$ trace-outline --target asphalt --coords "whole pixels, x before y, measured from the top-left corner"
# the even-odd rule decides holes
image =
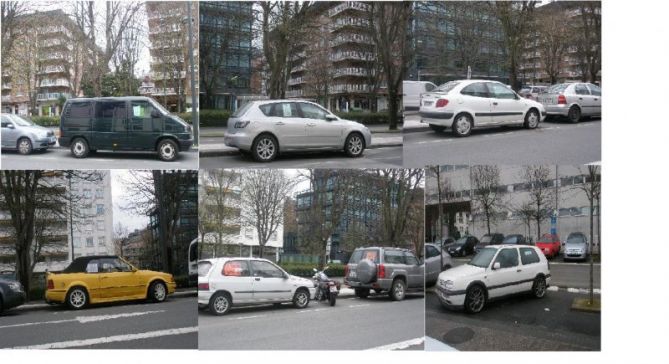
[[[210,350],[360,350],[369,349],[390,350],[394,349],[413,350],[422,350],[424,331],[424,294],[408,294],[405,300],[397,302],[392,301],[386,296],[371,296],[366,299],[340,297],[334,307],[312,301],[306,309],[299,310],[286,303],[277,309],[271,305],[239,308],[234,308],[224,316],[213,316],[203,309],[199,314],[199,349]]]
[[[164,303],[148,303],[144,301],[97,305],[90,306],[86,309],[74,311],[61,306],[45,306],[7,310],[0,318],[0,348],[15,348],[36,349],[59,348],[94,349],[197,349],[197,326],[196,299],[193,294],[168,297]]]

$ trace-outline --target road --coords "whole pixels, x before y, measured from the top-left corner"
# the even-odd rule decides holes
[[[28,308],[7,310],[0,318],[0,348],[19,348],[36,349],[59,348],[96,349],[197,349],[197,328],[196,297],[192,294],[187,296],[169,297],[166,302],[155,304],[142,301],[118,304],[95,305],[80,311],[73,311],[60,306],[38,305],[38,308]]]
[[[222,156],[200,157],[200,168],[204,169],[225,168],[396,168],[402,166],[402,146],[369,149],[365,150],[363,156],[358,158],[349,158],[342,152],[328,152],[294,153],[281,155],[276,159],[269,163],[259,163],[254,161],[251,156],[246,156],[239,154]]]
[[[43,152],[38,152],[28,155],[21,155],[14,151],[2,151],[1,165],[3,169],[129,169],[198,169],[198,150],[191,150],[181,153],[175,162],[166,162],[159,160],[155,152],[109,152],[101,151],[91,155],[87,158],[79,159],[72,156],[69,149],[63,148],[53,148]]]
[[[417,129],[404,133],[404,152],[403,161],[405,167],[423,167],[427,165],[468,164],[502,165],[547,164],[579,165],[601,161],[601,119],[583,121],[577,124],[570,124],[564,121],[543,122],[535,131],[515,127],[479,129],[473,131],[469,137],[459,138],[449,132],[437,133],[429,129]],[[415,126],[419,119],[419,115],[409,115],[410,120]]]
[[[334,307],[312,301],[307,309],[299,310],[286,303],[277,309],[270,305],[234,309],[226,315],[219,317],[211,315],[206,311],[201,311],[199,315],[199,349],[226,350],[352,350],[375,349],[411,349],[422,350],[422,341],[424,334],[424,294],[411,294],[404,301],[393,302],[386,296],[371,296],[367,299],[349,298],[340,298]]]

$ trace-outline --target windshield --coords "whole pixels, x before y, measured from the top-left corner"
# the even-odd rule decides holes
[[[490,248],[484,248],[479,250],[479,251],[467,264],[483,268],[487,268],[494,257],[498,249]]]
[[[27,120],[20,116],[13,114],[9,114],[10,117],[16,125],[23,126],[31,126],[36,125],[31,121]]]
[[[490,243],[492,240],[492,235],[486,235],[482,237],[480,241],[481,243],[486,244]]]
[[[564,91],[568,86],[568,84],[555,84],[557,85],[553,85],[547,89],[546,93],[559,93],[564,92]]]
[[[239,117],[245,114],[252,104],[252,102],[247,102],[247,103],[242,106],[242,107],[237,109],[232,115],[232,117]]]
[[[573,235],[568,238],[566,244],[585,244],[585,238],[581,235]]]
[[[198,263],[198,275],[199,277],[203,277],[207,276],[208,273],[212,266],[212,263],[209,261],[202,261]]]
[[[456,245],[464,245],[466,243],[467,239],[467,237],[463,237],[459,239],[453,244]]]
[[[456,81],[452,81],[441,85],[435,89],[433,90],[436,92],[442,92],[447,93],[449,92],[459,84],[460,83]]]

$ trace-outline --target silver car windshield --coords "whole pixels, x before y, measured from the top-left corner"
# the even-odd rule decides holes
[[[36,125],[31,121],[27,120],[19,116],[14,114],[10,114],[9,116],[16,125],[23,126],[31,126]]]
[[[467,264],[483,268],[487,268],[494,257],[498,249],[490,248],[482,248]]]

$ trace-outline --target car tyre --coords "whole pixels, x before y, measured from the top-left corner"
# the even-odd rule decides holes
[[[87,291],[83,287],[74,287],[69,290],[66,296],[66,302],[69,308],[74,310],[78,310],[84,308],[88,304],[89,298]]]
[[[458,114],[453,121],[452,130],[455,135],[459,137],[465,137],[470,135],[473,127],[473,121],[471,117],[467,114]]]
[[[354,158],[362,156],[365,148],[365,144],[363,136],[359,133],[355,132],[348,135],[345,142],[345,153],[350,157]]]
[[[441,133],[439,132],[444,132],[446,128],[447,127],[433,124],[429,124],[430,129],[431,129],[436,132]]]
[[[483,287],[477,284],[478,285],[474,285],[467,290],[465,298],[464,307],[467,313],[472,313],[470,314],[478,313],[482,310],[485,305],[486,300],[486,296]]]
[[[544,277],[540,276],[535,278],[532,288],[532,292],[535,297],[538,298],[542,298],[545,296],[546,292],[546,281]]]
[[[309,299],[310,299],[308,291],[305,289],[298,289],[295,293],[293,299],[293,304],[295,308],[302,309],[307,307],[309,303]]]
[[[393,281],[390,291],[390,296],[393,301],[400,301],[404,299],[406,294],[406,283],[401,279],[398,278]]]
[[[222,292],[216,292],[211,298],[209,302],[209,311],[213,314],[219,316],[226,314],[230,310],[232,303],[230,296],[226,293]]]
[[[88,156],[89,152],[89,148],[88,144],[85,139],[81,138],[75,138],[72,143],[70,149],[71,147],[71,152],[74,157],[77,158],[85,158]]]
[[[25,155],[32,153],[33,149],[32,143],[30,139],[25,137],[21,138],[17,141],[17,149],[20,154]]]
[[[163,161],[170,162],[175,160],[178,156],[179,152],[177,144],[173,140],[169,139],[164,139],[159,142],[157,149],[158,154],[159,158]]]
[[[368,297],[370,293],[370,289],[361,288],[357,288],[356,287],[355,292],[356,297],[360,298],[364,298],[363,299]]]
[[[579,107],[575,105],[574,105],[569,109],[568,114],[568,120],[572,123],[578,123],[581,119],[581,111]]]
[[[167,297],[167,287],[163,282],[159,281],[155,281],[150,285],[149,292],[149,298],[152,302],[157,303],[165,301]]]
[[[535,109],[530,109],[525,116],[524,127],[528,129],[534,129],[538,127],[540,121],[540,117],[539,112]]]
[[[278,153],[278,143],[276,139],[272,135],[266,134],[262,134],[255,139],[253,143],[251,152],[254,159],[259,162],[269,162],[275,159]]]

